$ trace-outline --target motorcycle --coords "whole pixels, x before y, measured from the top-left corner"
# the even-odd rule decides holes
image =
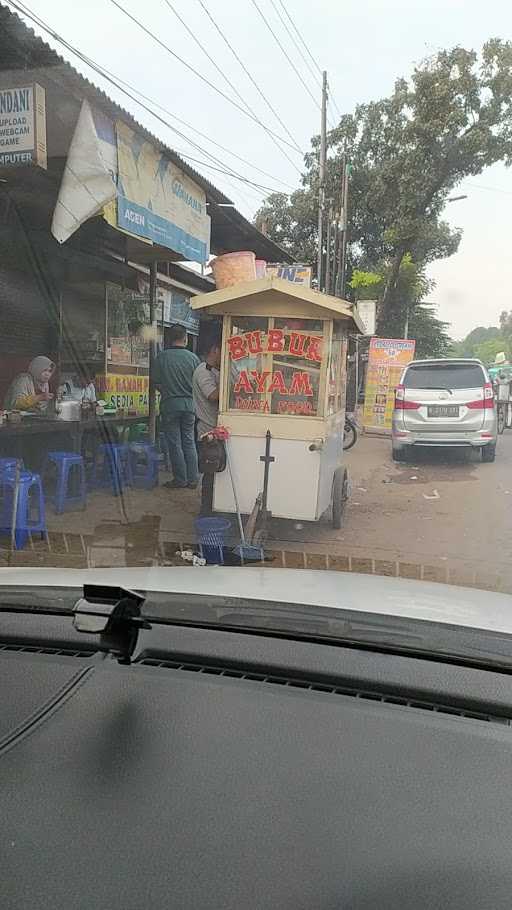
[[[347,413],[345,416],[344,432],[343,439],[343,450],[347,451],[353,447],[357,441],[358,437],[358,426],[353,415]]]

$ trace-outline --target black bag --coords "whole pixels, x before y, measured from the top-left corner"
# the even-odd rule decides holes
[[[225,470],[226,466],[226,452],[223,440],[215,439],[209,440],[205,438],[198,441],[198,460],[199,472],[205,474],[219,473]]]

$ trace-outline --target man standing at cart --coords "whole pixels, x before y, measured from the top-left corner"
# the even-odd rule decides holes
[[[185,328],[179,325],[173,325],[170,330],[170,347],[159,354],[156,360],[153,380],[161,395],[161,410],[163,430],[167,440],[173,476],[170,486],[177,489],[196,488],[199,479],[197,453],[195,442],[195,417],[192,393],[192,379],[194,371],[200,362],[198,356],[187,349],[187,333]]]
[[[194,407],[197,420],[197,428],[200,464],[203,460],[202,454],[207,443],[201,440],[217,426],[219,400],[221,349],[220,337],[217,333],[207,338],[204,353],[205,359],[195,370],[192,383]],[[213,503],[214,471],[206,471],[203,473],[201,503],[201,515],[211,514]]]

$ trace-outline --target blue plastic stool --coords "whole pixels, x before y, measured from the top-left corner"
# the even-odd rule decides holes
[[[224,564],[223,551],[225,542],[225,536],[232,526],[229,520],[217,517],[202,517],[195,519],[195,526],[199,548],[202,557],[205,558],[208,564]]]
[[[133,486],[138,488],[147,489],[151,489],[158,485],[159,481],[159,455],[154,444],[143,442],[138,442],[129,444],[132,479]]]
[[[56,488],[53,500],[54,507],[57,515],[75,507],[85,509],[86,505],[86,481],[84,460],[82,456],[73,452],[57,451],[47,452],[43,476],[46,477],[49,462],[53,463],[56,470]],[[78,474],[77,492],[72,492],[72,482],[75,474]]]
[[[131,465],[130,445],[122,443],[109,443],[100,445],[95,455],[91,485],[94,488],[104,488],[111,485],[114,495],[120,495],[125,486],[132,486],[133,481]]]
[[[15,470],[18,463],[21,469],[23,469],[23,460],[13,457],[0,457],[0,481],[5,473],[11,470]]]
[[[14,543],[15,549],[23,549],[27,542],[29,533],[37,533],[46,534],[46,523],[44,494],[40,475],[23,470],[19,475]],[[12,518],[16,481],[15,472],[9,471],[4,474],[2,482],[4,491],[0,521],[0,534],[12,535]]]
[[[3,496],[4,495],[3,482],[4,477],[10,472],[15,472],[18,463],[21,471],[24,467],[23,460],[13,457],[0,457],[0,511],[2,510]]]

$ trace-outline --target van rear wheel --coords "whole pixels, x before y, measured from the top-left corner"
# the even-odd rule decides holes
[[[495,461],[496,451],[496,444],[488,444],[483,446],[481,450],[481,460],[486,463],[490,463]]]

